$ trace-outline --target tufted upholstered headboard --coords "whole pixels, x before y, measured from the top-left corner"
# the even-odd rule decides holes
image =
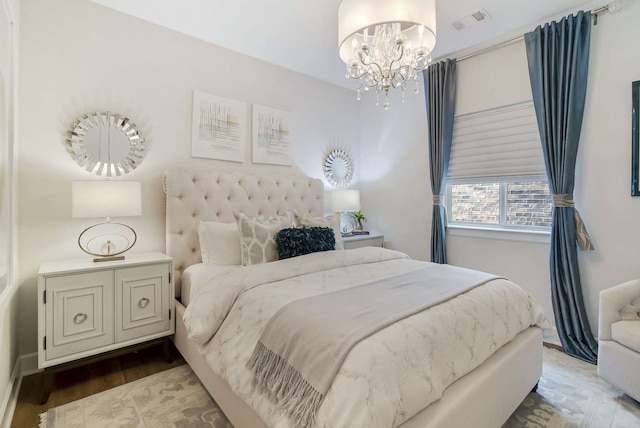
[[[201,262],[200,248],[197,227],[200,221],[234,222],[233,211],[242,212],[250,216],[272,216],[295,210],[317,216],[321,216],[323,212],[323,184],[321,180],[302,176],[286,175],[258,175],[212,171],[190,171],[182,169],[165,170],[163,186],[166,196],[166,251],[174,260],[174,277],[176,297],[180,296],[182,271],[190,265]]]

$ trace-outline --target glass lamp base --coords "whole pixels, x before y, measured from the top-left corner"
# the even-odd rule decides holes
[[[96,257],[92,260],[95,262],[121,260],[125,259],[123,254],[130,249],[136,242],[137,236],[134,230],[129,226],[119,223],[108,222],[96,224],[84,230],[78,238],[78,244],[83,251],[90,255]]]

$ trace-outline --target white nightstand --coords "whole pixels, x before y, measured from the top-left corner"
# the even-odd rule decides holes
[[[128,254],[125,260],[98,262],[87,259],[46,262],[41,265],[38,276],[38,368],[45,368],[45,373],[41,401],[46,402],[52,386],[54,373],[93,361],[163,343],[165,355],[170,362],[169,336],[175,333],[174,306],[174,287],[171,277],[173,270],[172,258],[162,253]]]
[[[345,237],[341,238],[343,239],[344,249],[351,249],[370,246],[379,247],[384,247],[384,235],[373,232],[369,232],[371,233],[367,235],[357,235]]]

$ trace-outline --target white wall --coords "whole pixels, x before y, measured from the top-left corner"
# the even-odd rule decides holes
[[[597,26],[592,27],[590,71],[576,182],[576,201],[594,241],[596,252],[581,254],[579,258],[586,306],[592,330],[597,332],[598,292],[628,279],[640,277],[638,258],[640,198],[630,198],[631,130],[631,81],[640,80],[640,52],[633,41],[640,40],[640,4],[626,1],[620,13],[600,16]],[[374,108],[370,99],[364,99],[361,153],[363,164],[362,183],[364,200],[368,215],[390,239],[392,247],[408,252],[414,258],[428,259],[431,215],[431,192],[428,180],[428,158],[426,144],[426,121],[423,94],[418,99],[409,94],[405,105],[393,105],[389,112]],[[520,284],[540,301],[552,317],[548,265],[548,237],[535,236],[526,238],[514,233],[501,234],[494,232],[467,233],[450,229],[448,233],[448,254],[450,263],[505,275]],[[461,114],[507,104],[531,98],[524,43],[520,42],[458,63],[456,113]]]
[[[19,352],[18,311],[19,300],[16,281],[17,259],[17,237],[15,217],[16,201],[16,156],[15,152],[17,137],[15,133],[16,123],[15,113],[17,92],[11,78],[15,83],[18,66],[18,45],[15,39],[18,35],[20,0],[5,0],[0,3],[0,7],[8,7],[10,17],[13,21],[13,31],[2,26],[2,49],[0,73],[1,110],[2,114],[0,129],[2,133],[0,169],[1,173],[0,181],[1,195],[0,207],[2,220],[2,256],[4,289],[0,291],[0,427],[9,422],[7,408],[13,392],[15,392],[13,375],[17,364]],[[11,34],[12,41],[5,38],[6,34]],[[7,64],[6,54],[13,58]],[[4,116],[8,112],[9,122]]]
[[[359,159],[360,111],[353,92],[244,56],[89,2],[80,0],[24,0],[21,17],[21,147],[19,163],[20,173],[20,305],[21,353],[35,352],[36,348],[36,282],[38,266],[43,261],[85,256],[76,245],[77,234],[96,221],[71,219],[71,181],[93,178],[75,164],[63,148],[65,133],[77,116],[89,111],[108,110],[128,115],[138,124],[149,145],[149,152],[139,168],[125,178],[143,182],[143,216],[126,220],[138,232],[138,241],[133,251],[165,250],[164,197],[160,186],[163,169],[175,166],[290,173],[293,168],[251,164],[249,148],[244,164],[190,158],[192,89],[248,102],[288,110],[292,115],[295,171],[322,179],[322,154],[331,143],[340,140],[350,146],[355,158]],[[356,164],[355,183],[361,166]]]
[[[361,177],[361,200],[362,210],[368,217],[367,227],[385,234],[385,247],[404,251],[413,258],[425,260],[429,260],[429,241],[432,211],[431,205],[426,203],[427,199],[431,202],[431,191],[429,179],[426,116],[423,91],[418,95],[408,92],[404,105],[396,94],[392,94],[390,111],[384,111],[381,106],[375,106],[375,94],[365,93],[360,102],[362,107],[361,150],[362,168]]]
[[[577,161],[582,165],[576,181],[576,201],[580,201],[581,210],[597,251],[579,255],[586,305],[592,329],[597,330],[598,295],[600,291],[625,281],[640,277],[639,247],[640,239],[640,228],[637,223],[640,218],[640,197],[630,197],[631,181],[631,81],[640,80],[640,51],[634,42],[640,40],[640,1],[625,1],[620,13],[601,16],[596,27],[592,27],[591,52],[588,89],[581,144],[583,149]]]

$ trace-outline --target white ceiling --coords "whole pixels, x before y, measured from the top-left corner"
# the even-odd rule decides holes
[[[352,89],[355,83],[345,78],[345,66],[338,57],[337,14],[340,0],[96,0],[91,1],[215,44],[319,79]],[[517,30],[521,32],[532,30],[536,25],[580,9],[588,9],[604,5],[606,0],[437,0],[437,45],[431,57],[436,58],[513,35]],[[451,24],[463,17],[483,8],[491,17],[475,26],[456,31]]]

